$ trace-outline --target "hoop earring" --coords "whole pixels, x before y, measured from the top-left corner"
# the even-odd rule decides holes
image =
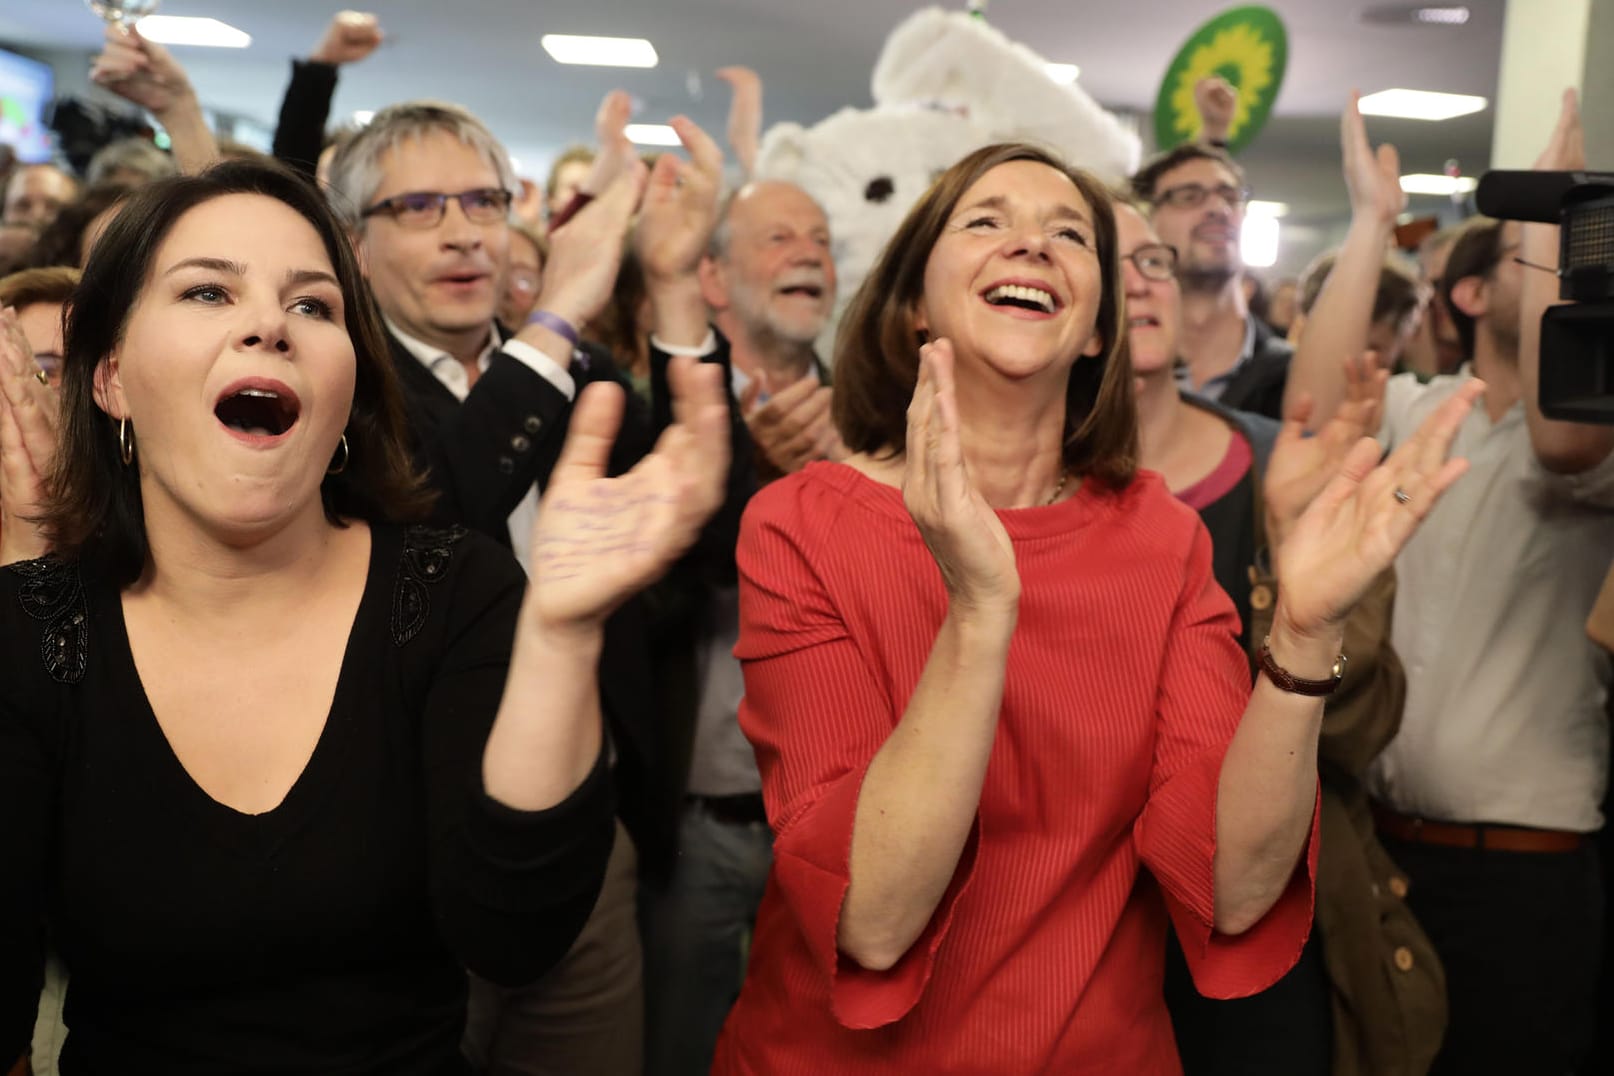
[[[132,463],[134,452],[133,438],[129,430],[128,418],[120,419],[118,437],[121,461],[126,466]]]
[[[349,462],[350,454],[348,443],[344,432],[339,442],[340,456],[340,464],[334,461],[327,471],[327,475],[336,475],[344,472]]]

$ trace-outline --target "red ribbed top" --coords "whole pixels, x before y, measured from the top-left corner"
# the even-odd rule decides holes
[[[1198,518],[1147,471],[1120,493],[1090,482],[1058,506],[999,512],[1015,548],[1023,589],[996,736],[972,836],[934,919],[906,956],[888,972],[869,972],[836,952],[837,920],[844,896],[856,800],[868,763],[899,721],[923,668],[947,608],[942,581],[897,491],[840,464],[815,464],[753,498],[740,537],[741,627],[738,648],[747,683],[740,723],[756,748],[776,839],[773,871],[759,912],[746,983],[720,1039],[714,1074],[844,1076],[861,1073],[1150,1075],[1180,1073],[1162,990],[1163,941],[1169,912],[1201,991],[1220,998],[1263,990],[1294,964],[1309,930],[1317,849],[1315,824],[1308,853],[1282,899],[1252,931],[1233,939],[1213,932],[1214,811],[1220,763],[1250,694],[1233,606],[1212,579],[1210,541]]]

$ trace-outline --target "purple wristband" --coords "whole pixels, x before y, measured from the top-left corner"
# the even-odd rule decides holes
[[[580,337],[576,328],[562,317],[546,310],[536,310],[527,317],[526,324],[531,325],[537,324],[542,325],[568,341],[575,348],[580,344]]]

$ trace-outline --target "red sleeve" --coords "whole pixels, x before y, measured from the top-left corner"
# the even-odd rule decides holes
[[[921,998],[959,898],[972,874],[979,828],[966,844],[953,880],[924,931],[898,963],[884,973],[865,969],[837,950],[838,922],[849,881],[849,859],[855,811],[867,767],[900,718],[860,650],[814,566],[812,532],[823,533],[837,521],[814,514],[818,496],[831,496],[786,478],[753,499],[744,518],[737,552],[740,581],[740,634],[736,653],[744,666],[745,696],[740,709],[740,724],[756,750],[769,817],[775,832],[773,877],[804,938],[815,967],[829,979],[832,1014],[842,1026],[855,1029],[877,1028],[903,1018]],[[881,585],[872,577],[855,581],[864,587]]]
[[[1230,600],[1213,579],[1210,537],[1200,524],[1186,565],[1185,584],[1175,611],[1160,678],[1157,736],[1148,801],[1133,830],[1142,860],[1158,880],[1197,988],[1209,998],[1250,996],[1277,981],[1297,960],[1311,927],[1319,831],[1315,810],[1306,854],[1280,899],[1252,929],[1234,937],[1214,931],[1214,872],[1217,794],[1222,761],[1250,697],[1249,666],[1237,643],[1238,619]]]

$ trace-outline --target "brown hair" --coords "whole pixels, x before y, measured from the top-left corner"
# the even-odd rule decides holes
[[[310,181],[271,160],[241,159],[221,163],[200,174],[161,179],[135,192],[104,234],[68,305],[60,402],[62,418],[55,464],[48,480],[49,497],[42,520],[57,554],[99,562],[116,586],[132,584],[143,572],[148,550],[137,468],[121,463],[118,424],[95,403],[95,371],[121,340],[130,316],[147,285],[158,250],[173,227],[192,208],[229,194],[254,194],[276,199],[297,212],[318,231],[342,289],[346,328],[354,347],[356,368],[353,404],[346,427],[349,463],[337,474],[324,477],[320,492],[328,520],[340,526],[344,517],[400,522],[423,519],[432,501],[408,454],[401,398],[382,324],[342,224]]]
[[[1218,148],[1190,142],[1181,144],[1150,159],[1131,179],[1132,190],[1138,198],[1152,205],[1157,195],[1156,187],[1162,176],[1182,165],[1194,160],[1209,160],[1221,165],[1233,175],[1240,186],[1247,186],[1247,177],[1241,166],[1225,151]]]
[[[1459,337],[1465,360],[1473,360],[1477,326],[1476,320],[1458,307],[1452,300],[1453,291],[1458,281],[1471,276],[1488,279],[1500,260],[1502,251],[1502,222],[1493,219],[1478,217],[1465,224],[1454,241],[1442,276],[1437,285],[1440,301],[1444,303]]]
[[[82,275],[77,268],[61,266],[25,269],[0,278],[0,307],[9,306],[19,310],[34,304],[67,304]]]
[[[28,259],[30,267],[79,266],[83,264],[83,240],[91,225],[101,214],[123,202],[135,188],[129,184],[117,181],[104,181],[86,188],[74,202],[64,206],[53,221],[43,229]]]
[[[1389,319],[1398,325],[1417,308],[1420,302],[1422,285],[1414,273],[1394,257],[1388,257],[1382,262],[1370,321],[1375,323]],[[1297,295],[1297,307],[1301,313],[1309,315],[1336,263],[1337,252],[1331,251],[1318,257],[1306,270],[1302,277]]]
[[[1110,199],[1102,183],[1043,149],[1024,143],[1005,143],[978,149],[943,173],[912,208],[849,305],[838,331],[832,416],[846,446],[856,452],[899,454],[906,440],[906,412],[917,381],[919,340],[913,315],[922,296],[926,266],[932,250],[962,196],[995,166],[1027,160],[1051,167],[1071,179],[1092,210],[1103,290],[1094,327],[1106,349],[1099,357],[1077,359],[1068,379],[1063,457],[1068,468],[1077,476],[1092,476],[1118,487],[1129,483],[1137,467],[1138,444],[1116,227]]]

